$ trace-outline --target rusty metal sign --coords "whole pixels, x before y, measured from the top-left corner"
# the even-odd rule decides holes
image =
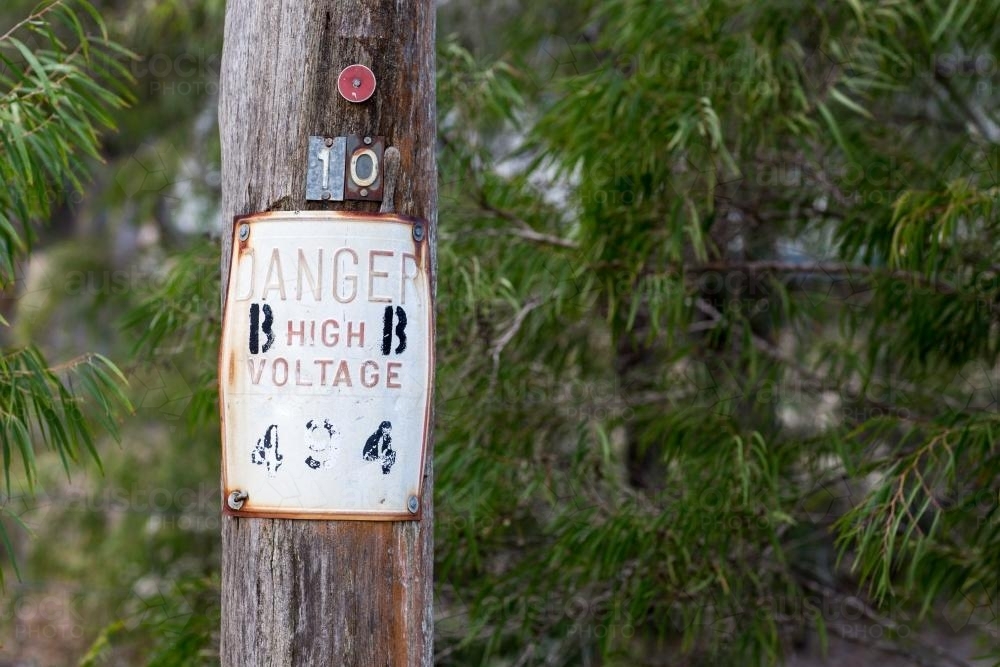
[[[234,230],[234,251],[229,273],[220,357],[220,394],[222,421],[224,511],[233,515],[314,519],[418,520],[429,424],[433,365],[433,312],[429,253],[425,223],[399,216],[324,212],[272,212],[236,220]]]

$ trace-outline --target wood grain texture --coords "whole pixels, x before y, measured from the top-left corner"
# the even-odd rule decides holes
[[[228,0],[219,109],[223,164],[222,269],[229,267],[232,217],[267,210],[349,210],[378,212],[377,202],[305,203],[304,198],[308,135],[380,134],[400,151],[400,171],[395,190],[395,212],[429,221],[432,262],[436,262],[436,169],[435,165],[434,4],[431,0]],[[432,599],[433,481],[430,451],[426,463],[422,522],[301,521],[223,517],[222,664],[228,666],[358,665],[385,667],[432,664],[433,630]],[[347,103],[335,90],[340,69],[355,62],[369,66],[379,81],[374,98],[361,105]]]

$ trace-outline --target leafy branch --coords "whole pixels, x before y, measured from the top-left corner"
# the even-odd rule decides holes
[[[80,189],[94,161],[100,161],[99,131],[114,129],[111,113],[127,105],[129,76],[119,59],[131,55],[109,40],[100,16],[89,0],[55,0],[44,4],[0,36],[0,177],[6,186],[0,190],[0,288],[17,295],[16,268],[30,251],[39,225],[45,224],[70,187]],[[101,467],[93,422],[117,439],[119,415],[132,410],[124,391],[126,378],[110,360],[99,354],[86,354],[52,367],[38,347],[3,350],[0,359],[0,446],[7,494],[15,487],[15,471],[32,493],[38,481],[36,450],[40,445],[57,454],[67,475],[87,457]],[[0,537],[12,557],[11,541],[4,525],[0,523]]]

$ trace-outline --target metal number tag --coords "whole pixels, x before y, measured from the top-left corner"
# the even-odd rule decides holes
[[[348,200],[381,202],[383,198],[382,162],[384,153],[384,137],[352,135],[346,137],[310,136],[306,190],[306,201],[341,201]]]
[[[309,136],[308,163],[306,186],[306,201],[343,201],[345,184],[346,137],[333,137]]]

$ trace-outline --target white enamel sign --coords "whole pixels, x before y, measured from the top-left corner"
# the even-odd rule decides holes
[[[318,212],[264,214],[236,220],[220,355],[220,390],[226,511],[235,515],[327,519],[419,519],[433,372],[433,334],[430,262],[425,223],[397,216]]]

